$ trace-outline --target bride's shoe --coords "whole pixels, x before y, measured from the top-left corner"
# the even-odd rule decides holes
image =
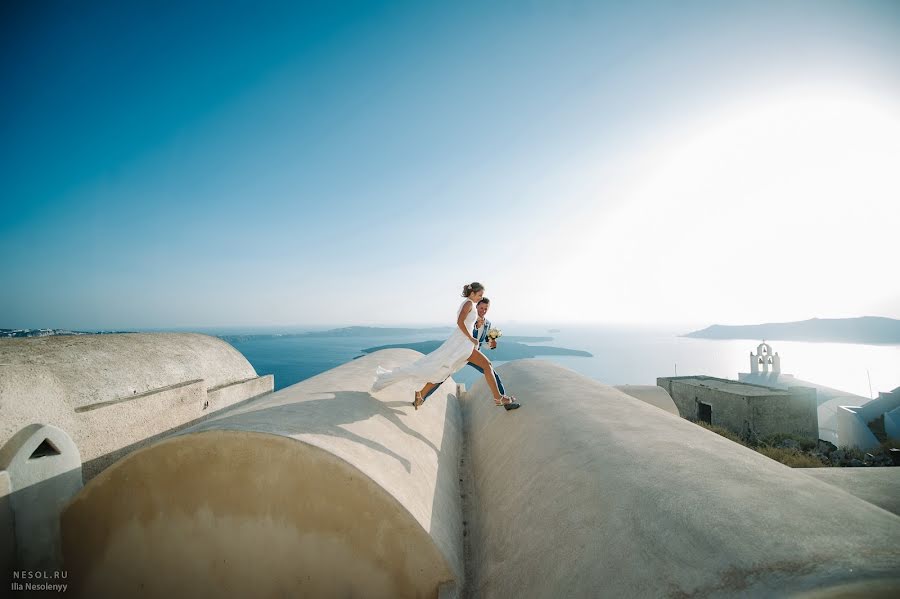
[[[419,406],[423,404],[424,400],[420,392],[416,390],[415,395],[415,399],[413,403],[415,410],[417,410]]]
[[[501,395],[500,399],[495,401],[495,405],[498,407],[503,406],[507,411],[516,409],[521,407],[517,400],[514,396],[506,395]]]

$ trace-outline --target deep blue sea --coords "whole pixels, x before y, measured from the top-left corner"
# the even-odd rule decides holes
[[[655,384],[657,377],[700,374],[736,379],[739,372],[750,372],[750,352],[755,350],[761,340],[710,340],[679,337],[685,332],[601,326],[556,326],[559,332],[548,332],[553,325],[496,325],[503,328],[505,335],[553,337],[553,341],[534,343],[587,351],[594,357],[556,356],[540,357],[610,385],[633,384]],[[768,341],[781,358],[783,372],[799,378],[866,397],[900,386],[900,346]],[[229,342],[249,360],[259,374],[274,374],[276,390],[296,383],[363,355],[361,349],[382,345],[442,339],[440,335],[424,333],[405,336],[329,337],[255,337],[229,338]],[[454,376],[454,380],[470,385],[480,376],[473,368],[465,368]],[[254,331],[240,331],[246,335]]]

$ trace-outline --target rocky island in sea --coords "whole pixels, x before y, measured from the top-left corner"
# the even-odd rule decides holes
[[[795,322],[732,326],[716,324],[701,330],[688,333],[684,337],[712,339],[758,339],[812,342],[827,342],[873,344],[900,344],[900,320],[882,317],[865,316],[865,317],[838,319],[822,319],[816,318]]]
[[[422,353],[429,353],[438,347],[453,330],[453,327],[408,328],[352,326],[319,331],[277,334],[227,335],[219,335],[223,339],[232,343],[269,337],[290,338],[366,338],[379,337],[420,338],[424,334],[433,334],[438,339],[422,341],[401,341],[397,343],[380,345],[361,349],[364,355],[384,349],[403,348],[413,349]],[[497,349],[484,351],[493,360],[506,361],[540,356],[559,355],[593,357],[591,353],[585,351],[558,347],[539,345],[527,345],[533,343],[551,342],[553,337],[546,336],[524,336],[504,335],[498,343]]]

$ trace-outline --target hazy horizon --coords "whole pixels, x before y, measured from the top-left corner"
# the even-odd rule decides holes
[[[79,332],[129,331],[138,332],[167,332],[213,331],[219,334],[232,331],[236,334],[247,331],[253,331],[279,333],[297,333],[355,327],[424,329],[442,327],[452,329],[456,323],[435,321],[428,322],[416,321],[400,321],[396,322],[360,322],[297,324],[235,324],[152,326],[84,327],[62,326],[0,326],[0,329],[55,329]],[[722,322],[701,324],[604,322],[600,321],[549,321],[503,320],[492,314],[488,314],[489,319],[498,327],[523,327],[531,329],[543,328],[580,327],[641,330],[681,334],[701,330],[713,325],[735,326],[780,324],[776,322],[748,322],[734,323]],[[862,315],[858,317],[891,318],[875,315]],[[803,320],[818,319],[827,320],[831,317],[812,317]]]
[[[283,323],[451,323],[465,282],[482,281],[500,322],[592,322],[696,329],[715,324],[752,324],[873,315],[900,318],[900,278],[895,277],[895,231],[900,215],[900,3],[887,0],[759,0],[754,2],[518,3],[269,3],[15,2],[0,5],[0,84],[16,92],[0,95],[0,169],[4,198],[0,206],[0,318],[7,327],[95,329],[297,325]]]

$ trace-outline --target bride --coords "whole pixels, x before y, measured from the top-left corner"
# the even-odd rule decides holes
[[[484,286],[477,282],[473,282],[464,286],[462,296],[466,298],[460,306],[457,313],[457,327],[443,344],[433,351],[410,365],[392,370],[386,370],[379,366],[376,371],[376,379],[372,390],[377,391],[403,380],[426,381],[424,387],[415,393],[414,405],[416,409],[424,402],[423,398],[434,388],[469,362],[483,369],[485,378],[497,406],[504,406],[508,410],[518,406],[514,397],[500,394],[490,361],[478,349],[478,342],[472,333],[477,314],[476,306],[484,294]]]

